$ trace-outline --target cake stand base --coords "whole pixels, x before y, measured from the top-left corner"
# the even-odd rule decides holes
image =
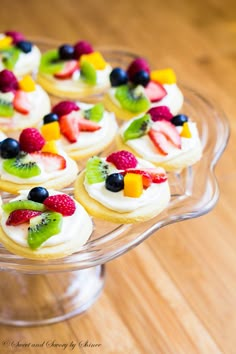
[[[33,326],[50,324],[64,320],[81,313],[88,309],[95,301],[102,291],[104,284],[104,280],[105,266],[103,265],[82,270],[58,273],[34,274],[26,274],[15,271],[4,271],[0,273],[0,324],[19,326]]]

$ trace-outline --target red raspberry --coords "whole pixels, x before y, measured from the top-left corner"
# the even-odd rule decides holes
[[[150,70],[149,65],[145,59],[143,58],[138,58],[134,60],[133,60],[129,66],[127,70],[127,73],[130,80],[132,80],[135,74],[140,71],[143,70],[150,74]]]
[[[93,52],[94,51],[92,47],[88,42],[84,41],[78,41],[74,46],[74,57],[75,59],[79,59],[81,55],[85,54],[89,54]]]
[[[18,88],[18,82],[15,76],[11,71],[5,69],[1,71],[0,72],[0,91],[3,92],[16,91]]]
[[[25,209],[19,209],[11,212],[6,222],[6,225],[16,226],[24,223],[29,221],[32,218],[37,216],[41,214],[43,212],[31,210]]]
[[[76,206],[74,201],[69,195],[63,194],[60,194],[56,195],[50,196],[45,199],[43,203],[46,207],[53,211],[61,213],[64,216],[69,216],[73,215],[76,209]]]
[[[110,154],[106,159],[106,161],[107,161],[114,164],[116,167],[116,168],[121,170],[123,169],[134,168],[137,166],[138,162],[135,156],[131,153],[125,150],[121,150]]]
[[[38,130],[35,128],[27,128],[23,130],[22,131],[19,137],[20,149],[26,152],[31,153],[36,151],[40,151],[44,145],[45,144],[45,140]]]
[[[169,108],[166,106],[157,106],[159,107],[154,107],[150,109],[147,113],[149,113],[151,116],[151,118],[154,122],[160,120],[165,120],[170,121],[173,117],[172,113],[171,113]]]
[[[8,36],[12,37],[13,41],[13,44],[16,44],[21,41],[24,41],[25,39],[24,35],[22,33],[14,31],[7,31],[6,30],[5,35]]]
[[[73,111],[78,111],[80,109],[76,103],[72,101],[61,101],[52,108],[52,112],[57,114],[59,118],[60,116],[66,115],[72,112]]]

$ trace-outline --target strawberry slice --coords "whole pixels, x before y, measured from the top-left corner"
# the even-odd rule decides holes
[[[41,152],[37,151],[30,154],[32,158],[37,164],[41,164],[44,168],[45,172],[51,172],[64,169],[66,168],[66,161],[64,157],[60,155],[48,152]]]
[[[159,167],[155,168],[137,169],[129,169],[125,171],[125,173],[129,172],[132,173],[141,174],[143,179],[143,186],[146,188],[150,186],[152,182],[153,183],[162,183],[166,181],[167,180],[167,176],[165,171],[163,168]]]
[[[17,90],[14,97],[13,101],[13,105],[14,109],[20,113],[24,114],[28,114],[30,110],[31,106],[31,105],[28,98],[27,93],[21,90]]]
[[[124,176],[127,173],[133,173],[142,175],[142,180],[143,186],[144,188],[148,188],[151,185],[152,181],[151,175],[146,171],[139,169],[128,169],[124,171]]]
[[[163,155],[168,155],[170,148],[167,138],[160,132],[153,129],[150,129],[149,133],[148,131],[148,134],[151,140],[157,149],[160,154]]]
[[[74,143],[76,142],[78,138],[79,132],[78,118],[76,114],[75,115],[73,111],[72,112],[66,115],[61,116],[59,120],[60,130],[61,132],[69,142]]]
[[[62,69],[58,72],[54,74],[55,77],[61,79],[66,79],[72,76],[72,75],[78,68],[78,61],[74,60],[66,61]]]
[[[155,102],[159,101],[164,98],[167,94],[167,92],[163,86],[162,84],[156,83],[152,81],[151,80],[145,88],[145,92],[147,96],[151,102]]]
[[[173,145],[179,149],[181,149],[181,138],[179,133],[175,125],[170,122],[165,120],[161,120],[154,123],[152,129],[154,129],[156,131],[161,132]]]
[[[27,222],[32,218],[41,214],[43,212],[38,211],[23,209],[19,209],[11,212],[6,222],[6,225],[12,226],[16,226]]]
[[[95,122],[91,121],[87,119],[81,118],[78,119],[79,128],[82,132],[83,131],[93,132],[98,130],[101,129],[101,126]]]

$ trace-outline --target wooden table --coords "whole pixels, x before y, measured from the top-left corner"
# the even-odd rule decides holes
[[[137,354],[216,354],[221,353],[236,354],[236,293],[235,289],[236,275],[236,224],[234,195],[236,194],[236,156],[234,139],[236,135],[236,4],[234,0],[219,1],[215,0],[184,1],[132,0],[127,1],[97,0],[80,1],[72,0],[44,0],[38,1],[22,0],[1,0],[0,22],[2,30],[11,29],[19,30],[28,35],[53,38],[66,42],[74,42],[79,39],[85,39],[96,45],[118,45],[147,57],[158,67],[173,67],[179,79],[208,97],[214,99],[224,110],[231,124],[231,139],[226,151],[217,166],[217,173],[221,194],[219,202],[213,211],[200,218],[172,225],[158,232],[137,248],[108,264],[108,272],[105,290],[99,300],[86,314],[58,324],[35,328],[17,328],[0,326],[0,353],[6,354],[15,352],[30,353],[61,353],[70,351],[74,353]],[[7,339],[29,343],[38,343],[42,340],[68,344],[67,348],[53,348],[47,349],[29,347],[19,350],[4,347],[2,342]],[[101,345],[95,348],[86,346],[86,342]],[[68,347],[71,342],[78,344],[73,351]]]

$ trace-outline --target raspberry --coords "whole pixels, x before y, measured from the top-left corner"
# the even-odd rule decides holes
[[[20,149],[26,152],[31,153],[36,151],[40,151],[44,145],[45,144],[45,140],[38,130],[35,128],[25,128],[21,133],[19,137]]]
[[[107,158],[106,161],[113,163],[116,167],[116,168],[121,170],[123,169],[134,168],[137,166],[138,162],[135,156],[131,153],[125,150],[121,150],[110,154]]]
[[[92,47],[88,42],[84,41],[78,41],[74,46],[74,57],[75,59],[79,59],[81,55],[85,54],[89,54],[93,52],[94,51]]]
[[[6,30],[5,35],[8,36],[12,37],[13,41],[13,44],[15,44],[21,41],[24,41],[25,39],[24,35],[22,33],[14,31],[7,31]]]
[[[52,108],[52,112],[57,114],[60,118],[60,116],[66,115],[72,112],[73,111],[78,111],[79,109],[79,108],[75,102],[71,101],[61,101]]]
[[[157,106],[159,107],[154,107],[150,109],[147,113],[149,113],[151,116],[151,118],[154,122],[160,120],[165,120],[170,121],[173,117],[172,113],[171,113],[169,108],[166,106]]]
[[[11,71],[5,69],[0,72],[0,91],[3,92],[16,91],[18,88],[18,82],[15,76]]]
[[[29,221],[32,218],[37,216],[41,214],[41,213],[42,212],[38,211],[23,209],[19,209],[11,212],[6,222],[6,225],[16,226],[24,223]]]
[[[150,74],[150,70],[149,66],[147,62],[144,58],[138,58],[134,60],[133,60],[129,66],[127,70],[127,73],[130,80],[132,80],[135,74],[140,71],[145,71],[149,74]]]
[[[63,194],[60,194],[56,195],[50,196],[45,199],[43,203],[46,207],[53,211],[61,213],[64,216],[69,216],[73,215],[76,209],[76,206],[74,201],[69,195]]]

